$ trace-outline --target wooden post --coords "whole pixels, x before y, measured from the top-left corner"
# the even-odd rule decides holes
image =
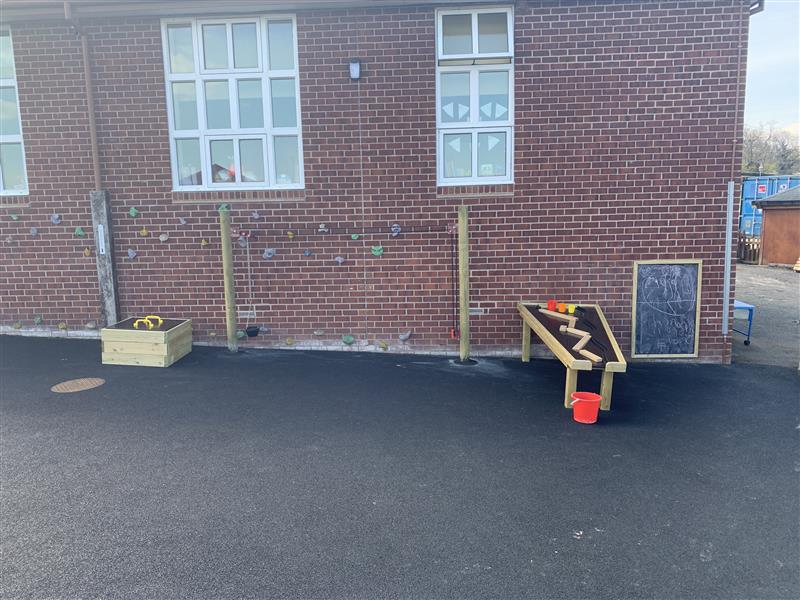
[[[602,398],[600,408],[602,410],[610,410],[614,372],[604,370],[602,374],[600,394]]]
[[[462,362],[469,360],[470,350],[469,292],[469,249],[468,226],[468,207],[463,205],[458,208],[458,251],[459,273],[459,305],[460,327],[460,358]]]
[[[236,335],[236,304],[235,293],[230,216],[228,208],[224,206],[219,208],[219,214],[221,233],[225,304],[226,308],[226,324],[228,348],[230,352],[238,352],[238,339]]]
[[[530,362],[531,329],[530,326],[523,320],[522,351],[522,362]]]
[[[567,368],[566,378],[564,408],[571,408],[571,403],[572,401],[571,394],[577,390],[578,370]]]

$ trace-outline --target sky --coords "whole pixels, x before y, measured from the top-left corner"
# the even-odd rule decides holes
[[[800,0],[766,0],[765,10],[750,17],[750,26],[747,69],[747,80],[745,110],[745,124],[752,126],[773,124],[779,129],[787,129],[800,136]]]

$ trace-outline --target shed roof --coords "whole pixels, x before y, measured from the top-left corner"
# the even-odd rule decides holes
[[[753,200],[752,204],[761,208],[791,206],[800,205],[800,186],[796,186],[782,191],[765,198],[757,200]]]

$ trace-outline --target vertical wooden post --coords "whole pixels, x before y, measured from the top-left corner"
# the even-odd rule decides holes
[[[521,357],[523,362],[530,362],[531,329],[530,326],[523,320],[522,327],[523,327],[522,346],[522,355]]]
[[[612,393],[613,379],[614,373],[604,370],[602,374],[600,394],[602,398],[600,406],[600,409],[605,411],[610,410]]]
[[[571,369],[567,368],[566,378],[564,408],[571,408],[571,404],[572,400],[571,396],[577,389],[578,370]]]
[[[230,214],[227,206],[221,206],[219,210],[219,216],[221,232],[221,237],[223,268],[226,315],[227,345],[230,352],[238,352],[238,339],[236,335],[236,306],[232,250]]]
[[[468,207],[463,205],[458,208],[458,246],[459,280],[460,356],[462,362],[469,360],[470,350],[469,292],[469,248],[468,225]]]

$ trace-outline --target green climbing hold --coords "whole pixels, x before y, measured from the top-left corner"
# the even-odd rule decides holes
[[[137,217],[139,215],[139,211],[134,207],[131,207],[128,212],[129,216],[133,218]]]
[[[218,212],[222,213],[225,212],[229,212],[230,208],[228,204],[224,203],[222,204],[220,204],[218,208]]]
[[[42,324],[43,320],[43,317],[40,315],[38,315],[34,317],[33,322],[37,326]]]
[[[86,234],[84,230],[80,227],[76,227],[74,232],[74,236],[82,238],[86,236]]]
[[[237,329],[236,334],[237,339],[241,339],[245,337],[246,335],[246,333],[242,330],[238,330]]]
[[[352,241],[353,240],[357,240],[361,238],[360,234],[356,233],[353,233],[351,236]]]
[[[18,221],[20,218],[18,214],[11,214],[10,217],[13,221]]]
[[[380,246],[372,246],[371,248],[371,252],[373,256],[378,257],[382,256],[384,249],[383,247],[379,245]]]
[[[355,338],[351,335],[343,335],[341,339],[344,344],[349,346],[353,344],[355,340]]]

